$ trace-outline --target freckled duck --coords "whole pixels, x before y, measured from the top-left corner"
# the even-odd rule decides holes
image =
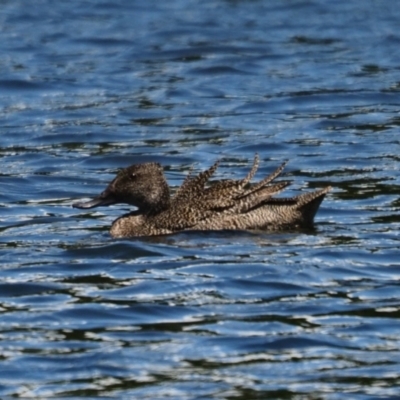
[[[135,206],[137,210],[116,219],[111,226],[110,235],[116,238],[161,235],[165,235],[187,230],[200,230],[204,231],[221,230],[246,230],[253,229],[273,231],[312,227],[315,214],[330,187],[289,198],[276,198],[272,196],[283,190],[290,183],[286,181],[272,183],[281,173],[286,163],[262,180],[254,184],[249,184],[258,169],[259,158],[256,154],[253,166],[245,179],[217,181],[208,186],[205,186],[218,167],[219,161],[207,170],[194,177],[188,175],[172,198],[161,166],[157,163],[147,163],[135,165],[122,169],[103,192],[97,197],[87,202],[79,202],[72,205],[76,208],[86,209],[118,203],[125,203]]]

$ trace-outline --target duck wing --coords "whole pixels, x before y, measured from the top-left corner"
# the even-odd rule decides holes
[[[246,202],[240,204],[234,209],[213,215],[201,221],[191,228],[193,230],[237,230],[260,229],[270,231],[276,231],[285,229],[308,228],[313,226],[314,217],[319,207],[330,187],[325,188],[311,193],[306,193],[290,198],[271,198],[267,193],[265,201],[258,202],[258,199],[253,200],[253,195],[249,195]]]
[[[177,230],[188,229],[203,221],[215,218],[219,218],[220,215],[231,215],[244,213],[259,206],[284,189],[290,182],[282,182],[275,184],[270,183],[280,175],[286,163],[284,163],[272,173],[255,185],[249,186],[249,183],[254,176],[259,166],[259,158],[256,153],[254,160],[253,165],[246,177],[240,180],[234,180],[218,181],[214,183],[209,187],[205,187],[209,179],[214,173],[218,166],[218,161],[207,170],[194,177],[188,176],[176,193],[172,200],[170,209],[156,216],[156,222],[159,227]]]

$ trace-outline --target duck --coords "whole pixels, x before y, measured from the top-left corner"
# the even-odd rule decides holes
[[[101,194],[88,201],[74,203],[73,208],[86,209],[120,203],[136,206],[135,210],[116,219],[112,224],[110,233],[113,238],[126,238],[148,236],[168,235],[184,231],[259,230],[268,232],[309,228],[313,227],[314,217],[331,186],[319,190],[300,194],[290,198],[274,197],[289,185],[289,181],[274,182],[276,178],[282,173],[287,161],[259,182],[251,183],[259,165],[259,157],[256,153],[251,170],[243,179],[234,179],[209,181],[216,171],[220,161],[215,162],[211,167],[195,176],[188,174],[181,185],[172,196],[161,165],[155,162],[137,164],[121,169]]]

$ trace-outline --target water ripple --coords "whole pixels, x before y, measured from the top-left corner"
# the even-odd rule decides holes
[[[37,398],[246,399],[396,399],[399,391],[399,212],[400,200],[398,118],[399,64],[398,6],[393,1],[371,8],[364,2],[240,2],[175,0],[165,5],[151,1],[145,3],[118,1],[53,3],[43,0],[28,8],[21,1],[4,0],[0,16],[1,48],[0,113],[3,131],[0,141],[1,176],[0,205],[0,397]],[[334,187],[321,206],[314,231],[271,234],[263,232],[182,233],[172,236],[113,241],[107,232],[113,220],[129,209],[126,205],[79,212],[70,206],[76,199],[100,194],[119,168],[135,163],[160,161],[174,191],[192,167],[195,173],[221,159],[217,178],[245,177],[256,151],[262,158],[257,180],[288,158],[284,179],[292,181],[288,196],[329,185]]]

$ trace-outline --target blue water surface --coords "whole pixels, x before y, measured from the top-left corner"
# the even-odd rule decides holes
[[[131,399],[399,399],[400,387],[400,212],[400,39],[398,2],[385,0],[333,2],[326,0],[245,1],[233,0],[110,1],[1,0],[0,4],[0,356],[0,398]],[[74,201],[99,194],[122,166],[149,161],[161,162],[172,189],[177,188],[191,168],[199,172],[221,159],[217,179],[245,177],[256,151],[260,157],[259,180],[288,158],[285,179],[292,181],[287,196],[332,185],[316,217],[316,230],[304,232],[208,232],[126,240],[113,240],[107,232],[113,220],[130,208],[123,205],[81,211],[70,207]]]

